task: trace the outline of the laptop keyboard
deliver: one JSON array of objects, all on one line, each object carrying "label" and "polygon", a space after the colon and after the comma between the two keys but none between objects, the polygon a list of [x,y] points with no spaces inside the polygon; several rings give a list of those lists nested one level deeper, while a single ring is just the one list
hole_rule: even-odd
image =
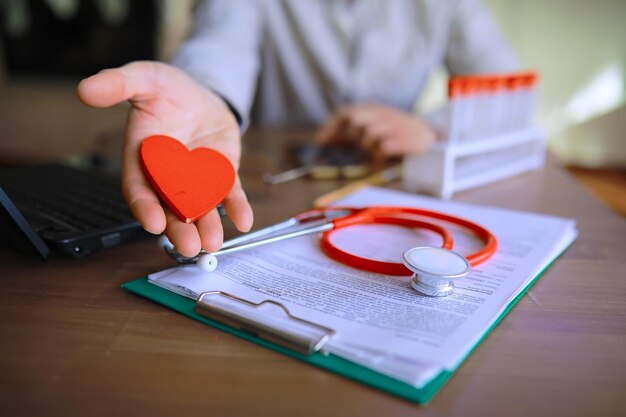
[{"label": "laptop keyboard", "polygon": [[120,190],[120,186],[117,181],[94,174],[77,170],[59,165],[49,165],[12,174],[9,179],[2,178],[2,186],[13,201],[24,214],[37,232],[66,231],[87,232],[111,229],[134,221]]}]

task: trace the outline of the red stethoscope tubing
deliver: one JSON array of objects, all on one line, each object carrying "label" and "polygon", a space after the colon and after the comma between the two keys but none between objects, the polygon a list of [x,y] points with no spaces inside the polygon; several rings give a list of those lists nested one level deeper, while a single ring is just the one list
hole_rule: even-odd
[{"label": "red stethoscope tubing", "polygon": [[479,224],[463,218],[431,210],[407,207],[385,206],[378,206],[368,208],[332,207],[311,211],[304,214],[321,213],[327,211],[346,210],[353,214],[333,220],[334,228],[323,233],[320,243],[323,250],[329,257],[347,265],[363,270],[389,275],[407,276],[414,274],[404,264],[395,262],[387,262],[361,257],[343,250],[332,244],[331,239],[332,234],[340,229],[354,225],[373,224],[392,224],[412,228],[421,228],[430,230],[440,235],[443,241],[442,247],[452,251],[454,244],[453,235],[443,226],[407,216],[418,216],[432,218],[460,226],[470,231],[483,241],[484,247],[480,250],[465,257],[473,267],[485,262],[495,254],[498,246],[497,239],[491,232]]}]

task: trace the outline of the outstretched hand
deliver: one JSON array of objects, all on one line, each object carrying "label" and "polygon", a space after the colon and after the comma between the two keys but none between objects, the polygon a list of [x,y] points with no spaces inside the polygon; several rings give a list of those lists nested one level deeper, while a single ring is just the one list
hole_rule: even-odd
[{"label": "outstretched hand", "polygon": [[408,113],[377,103],[367,103],[344,107],[331,116],[327,122],[318,129],[315,136],[317,143],[321,145],[336,143],[347,143],[356,145],[370,151],[375,160],[382,160],[397,156],[421,154],[430,148],[436,141],[436,135],[433,129],[423,120],[416,115]]},{"label": "outstretched hand", "polygon": [[[174,137],[191,149],[199,147],[209,147],[223,153],[238,170],[241,152],[240,131],[236,119],[221,97],[198,84],[182,71],[169,65],[156,62],[134,62],[118,68],[105,70],[81,81],[78,87],[78,95],[81,101],[92,107],[109,107],[127,100],[131,103],[127,122],[123,153],[122,184],[124,196],[133,214],[147,231],[157,234],[164,232],[182,255],[193,256],[203,248],[209,252],[217,251],[223,243],[223,230],[219,214],[215,209],[192,224],[187,224],[177,218],[171,210],[162,204],[143,173],[139,158],[139,148],[143,139],[156,134]],[[239,230],[245,232],[251,228],[253,219],[251,208],[237,176],[235,185],[223,203],[228,215]]]}]

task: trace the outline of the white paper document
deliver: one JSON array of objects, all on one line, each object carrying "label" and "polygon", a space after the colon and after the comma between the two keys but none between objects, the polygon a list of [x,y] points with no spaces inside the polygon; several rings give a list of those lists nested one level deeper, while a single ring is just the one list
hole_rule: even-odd
[{"label": "white paper document", "polygon": [[[577,234],[575,221],[538,214],[443,201],[385,189],[372,187],[353,194],[336,205],[361,207],[378,205],[418,207],[440,211],[469,219],[489,229],[499,240],[498,250],[492,259],[474,268],[467,278],[457,282],[454,294],[443,298],[433,298],[420,295],[409,286],[409,277],[387,276],[358,270],[333,260],[322,252],[318,236],[305,236],[227,255],[220,256],[217,271],[207,273],[194,266],[172,268],[149,276],[150,282],[194,300],[203,292],[220,290],[253,302],[273,299],[285,306],[293,315],[335,330],[335,334],[325,346],[326,351],[418,387],[422,386],[444,369],[453,370],[459,364],[520,292],[546,267],[572,243]],[[428,245],[441,246],[441,238],[432,232],[387,225],[361,225],[336,231],[332,238],[335,245],[358,255],[380,260],[401,262],[403,252],[411,247]],[[454,231],[455,251],[467,255],[481,248],[482,243],[464,230],[445,225]]]}]

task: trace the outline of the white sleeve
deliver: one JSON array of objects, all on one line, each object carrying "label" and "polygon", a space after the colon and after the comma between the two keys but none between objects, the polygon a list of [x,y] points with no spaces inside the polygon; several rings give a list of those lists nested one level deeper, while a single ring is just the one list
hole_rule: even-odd
[{"label": "white sleeve", "polygon": [[260,5],[256,0],[212,0],[202,2],[196,10],[194,31],[188,40],[186,40],[172,61],[172,64],[182,69],[202,85],[212,89],[222,96],[242,119],[242,126],[247,125],[256,87],[260,63],[260,49],[263,33],[263,17]]},{"label": "white sleeve", "polygon": [[503,37],[488,9],[478,0],[458,0],[453,8],[450,24],[449,41],[445,59],[446,65],[451,75],[508,72],[515,71],[520,68],[515,54],[511,47]]}]

